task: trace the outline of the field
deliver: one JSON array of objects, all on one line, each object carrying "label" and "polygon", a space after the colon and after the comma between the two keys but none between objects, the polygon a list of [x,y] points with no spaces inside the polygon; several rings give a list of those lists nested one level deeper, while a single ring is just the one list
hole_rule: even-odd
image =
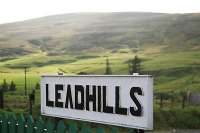
[{"label": "field", "polygon": [[[106,67],[106,60],[108,58],[113,75],[129,74],[128,64],[129,60],[134,58],[137,55],[141,60],[141,74],[149,74],[154,76],[154,115],[155,129],[188,128],[200,128],[200,107],[185,103],[185,108],[182,107],[182,94],[190,92],[195,93],[200,93],[200,45],[199,30],[200,14],[185,14],[181,15],[175,14],[133,13],[96,13],[88,14],[74,14],[60,15],[47,17],[15,23],[0,25],[0,84],[2,84],[5,78],[8,85],[12,80],[16,85],[17,91],[9,91],[5,92],[5,106],[4,111],[11,111],[17,113],[29,113],[29,106],[28,97],[24,95],[24,81],[24,67],[27,67],[27,82],[28,94],[30,94],[35,87],[36,84],[40,82],[40,77],[45,74],[57,74],[61,72],[68,75],[84,73],[91,74],[104,74]],[[40,115],[40,90],[36,90],[36,101],[33,107],[33,115],[36,116]],[[164,100],[162,108],[160,101],[160,94],[167,94],[171,97]],[[170,101],[172,96],[175,102]]]},{"label": "field", "polygon": [[187,89],[197,91],[200,86],[199,78],[200,68],[199,63],[200,65],[200,53],[197,49],[197,51],[161,52],[163,48],[155,47],[157,48],[146,48],[140,52],[135,53],[130,49],[121,49],[113,53],[109,51],[102,53],[87,54],[83,55],[75,56],[66,55],[60,56],[47,56],[46,53],[42,53],[33,54],[14,59],[8,59],[0,62],[1,74],[0,81],[2,82],[5,78],[9,83],[12,79],[16,84],[19,92],[23,92],[24,80],[24,66],[28,67],[27,72],[27,84],[29,89],[33,89],[35,84],[39,81],[40,76],[44,74],[56,74],[63,71],[64,74],[77,74],[81,72],[85,72],[89,74],[105,74],[105,62],[108,57],[113,74],[117,75],[120,74],[128,74],[128,60],[132,59],[136,54],[142,61],[142,74],[152,74],[155,79],[155,90],[158,91],[171,91],[169,90],[179,91],[183,89]]},{"label": "field", "polygon": [[[148,48],[136,53],[129,49],[121,49],[114,53],[110,51],[103,53],[94,54],[90,55],[72,56],[67,55],[61,56],[47,56],[46,53],[39,53],[31,55],[25,56],[15,59],[10,59],[0,62],[1,74],[0,80],[2,83],[4,78],[9,84],[12,80],[16,83],[17,91],[13,92],[7,92],[5,97],[6,103],[6,110],[11,111],[18,112],[28,112],[28,102],[27,97],[24,96],[24,69],[18,66],[28,66],[27,73],[27,83],[28,93],[31,93],[32,89],[35,87],[36,83],[40,82],[40,76],[44,74],[56,74],[59,72],[63,71],[67,74],[77,74],[81,72],[85,72],[89,74],[105,74],[105,62],[107,57],[109,59],[113,74],[128,74],[128,60],[133,58],[137,54],[138,57],[142,59],[142,74],[152,74],[154,78],[154,92],[172,92],[176,95],[182,91],[200,92],[200,68],[199,70],[200,59],[199,61],[200,54],[198,51],[194,51],[168,52],[162,52],[163,48],[162,47],[158,48],[155,48],[148,50]],[[169,109],[169,103],[166,103],[165,106],[164,111],[159,111],[159,102],[155,101],[155,105],[156,119],[162,122],[156,123],[156,128],[168,128],[174,125],[166,125],[167,121],[163,122],[161,114],[166,112],[165,109]],[[40,106],[40,91],[36,89],[36,103],[34,106],[34,115],[38,115]],[[181,101],[179,96],[177,96],[177,101],[172,111],[176,111],[181,109]],[[191,106],[187,107],[194,111],[199,108],[197,107],[195,108]],[[195,125],[190,125],[189,123],[189,127],[195,127]],[[169,113],[168,115],[173,115]]]}]

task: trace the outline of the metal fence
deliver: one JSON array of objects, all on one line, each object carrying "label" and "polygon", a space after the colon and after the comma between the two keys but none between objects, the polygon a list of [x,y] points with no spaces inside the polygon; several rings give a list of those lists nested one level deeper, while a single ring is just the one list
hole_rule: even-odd
[{"label": "metal fence", "polygon": [[[17,118],[15,114],[9,114],[3,113],[5,114],[0,114],[0,133],[103,133],[107,132],[116,133],[120,133],[120,131],[119,129],[115,127],[111,127],[109,130],[109,131],[103,127],[92,127],[85,123],[81,124],[82,125],[77,126],[77,123],[73,122],[71,122],[67,124],[62,120],[58,121],[57,124],[48,119],[45,121],[40,117],[36,119],[32,119],[34,118],[30,115],[29,114],[26,118],[25,116],[21,114]],[[127,132],[134,133],[138,132],[134,130],[135,129],[131,129]]]}]

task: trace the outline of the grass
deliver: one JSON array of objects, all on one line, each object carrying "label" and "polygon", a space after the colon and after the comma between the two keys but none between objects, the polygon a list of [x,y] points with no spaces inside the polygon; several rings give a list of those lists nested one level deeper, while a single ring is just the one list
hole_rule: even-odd
[{"label": "grass", "polygon": [[[68,74],[76,74],[80,72],[85,72],[91,74],[104,74],[105,70],[105,66],[106,58],[108,58],[112,69],[113,74],[128,74],[128,60],[133,58],[136,54],[130,49],[124,49],[113,52],[111,51],[107,51],[104,53],[91,53],[91,55],[87,53],[83,54],[79,56],[74,55],[53,56],[49,56],[45,53],[41,52],[34,54],[23,56],[19,58],[13,58],[1,60],[0,65],[0,82],[3,82],[3,79],[6,79],[9,84],[12,80],[16,83],[17,91],[13,92],[6,92],[5,96],[6,102],[6,110],[10,111],[19,112],[28,112],[28,99],[24,95],[24,71],[23,66],[28,66],[27,76],[27,80],[28,94],[35,87],[36,83],[40,81],[40,76],[44,74],[56,74],[60,69],[64,70]],[[137,52],[138,57],[142,59],[142,69],[144,74],[152,74],[154,77],[154,91],[165,92],[173,91],[175,96],[179,92],[185,90],[196,92],[200,92],[200,71],[199,67],[200,63],[199,56],[200,58],[200,53],[197,51],[189,51],[165,52],[162,51],[162,47],[155,48],[147,48]],[[195,110],[199,114],[198,110],[192,107],[186,111],[181,112],[181,114],[177,113],[181,107],[172,109],[166,108],[171,110],[160,110],[156,103],[154,111],[156,113],[155,118],[156,121],[155,126],[156,129],[166,129],[170,128],[177,122],[182,122],[186,119],[181,120],[181,115],[186,115],[188,120],[192,121],[194,117],[195,123],[191,124],[188,122],[184,123],[186,127],[191,128],[195,128],[200,126],[195,125],[200,122],[195,119]],[[39,115],[40,105],[40,91],[36,89],[36,103],[34,106],[34,115]],[[166,116],[163,119],[163,114],[171,118],[169,121]],[[182,128],[184,125],[175,125]],[[175,119],[174,117],[173,113],[175,113]],[[177,121],[173,121],[177,118]]]},{"label": "grass", "polygon": [[[75,56],[64,55],[62,56],[48,56],[46,53],[40,52],[36,54],[32,54],[27,56],[23,56],[20,58],[16,58],[5,60],[0,62],[0,83],[5,79],[9,82],[14,81],[17,85],[19,91],[23,89],[24,83],[24,71],[23,67],[28,65],[27,80],[28,89],[32,89],[37,82],[39,82],[40,77],[42,74],[53,73],[57,73],[60,69],[69,74],[75,74],[80,72],[84,72],[94,74],[104,74],[105,68],[105,62],[106,58],[109,58],[113,74],[128,74],[128,66],[127,61],[137,55],[130,50],[126,48],[114,53],[108,51],[103,54],[95,55],[84,54],[77,57]],[[200,87],[199,77],[200,71],[199,67],[200,63],[200,53],[197,51],[190,51],[166,52],[162,52],[162,46],[157,48],[148,48],[141,51],[136,54],[142,59],[142,69],[145,74],[152,74],[155,79],[155,89],[160,91],[165,90],[169,90],[173,89],[178,90],[185,88],[196,90]],[[81,57],[90,57],[88,58],[79,58]]]}]

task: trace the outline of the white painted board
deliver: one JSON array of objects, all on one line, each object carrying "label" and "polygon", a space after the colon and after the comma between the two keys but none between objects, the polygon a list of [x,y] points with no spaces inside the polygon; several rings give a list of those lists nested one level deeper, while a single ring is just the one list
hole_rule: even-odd
[{"label": "white painted board", "polygon": [[[48,75],[44,75],[41,79],[41,111],[42,115],[64,118],[69,119],[86,121],[104,124],[114,125],[118,126],[148,130],[153,129],[153,78],[148,75],[80,75],[76,76]],[[67,101],[68,107],[66,104]],[[94,97],[96,98],[94,101]]]}]

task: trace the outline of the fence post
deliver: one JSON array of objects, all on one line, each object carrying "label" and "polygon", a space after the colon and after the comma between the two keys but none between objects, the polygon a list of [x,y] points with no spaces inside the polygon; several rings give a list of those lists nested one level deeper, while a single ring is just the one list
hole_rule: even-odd
[{"label": "fence post", "polygon": [[25,125],[25,130],[26,132],[24,133],[33,133],[33,126],[34,128],[33,124],[34,126],[34,121],[31,115],[28,115],[27,121]]},{"label": "fence post", "polygon": [[37,121],[36,119],[34,130],[35,133],[42,133],[44,128],[44,122],[40,116]]},{"label": "fence post", "polygon": [[69,123],[68,126],[69,133],[77,133],[78,129],[76,124],[73,122],[74,123]]},{"label": "fence post", "polygon": [[84,123],[81,128],[81,133],[92,133],[91,128],[87,125]]},{"label": "fence post", "polygon": [[111,132],[112,133],[119,133],[119,129],[115,127],[112,127]]},{"label": "fence post", "polygon": [[56,133],[65,133],[66,129],[65,125],[62,119],[61,121],[59,121],[56,129]]},{"label": "fence post", "polygon": [[100,127],[98,129],[97,127],[96,133],[105,133],[105,132],[104,128]]},{"label": "fence post", "polygon": [[1,128],[2,126],[1,133],[7,133],[8,131],[8,125],[7,127],[8,123],[8,117],[6,113],[4,113],[4,115],[2,117],[2,124]]},{"label": "fence post", "polygon": [[2,132],[3,126],[2,128],[3,124],[3,117],[4,116],[0,115],[0,132]]},{"label": "fence post", "polygon": [[[4,115],[0,115],[0,133],[66,133],[66,129],[69,133],[74,133],[78,132],[78,128],[76,123],[69,123],[67,127],[69,128],[66,128],[66,127],[63,120],[59,121],[55,129],[55,124],[48,120],[45,125],[45,123],[40,116],[34,123],[34,121],[31,115],[29,115],[26,122],[25,119],[23,115],[21,113],[17,120],[15,114],[8,115],[6,112]],[[94,132],[99,133],[105,133],[105,129],[102,127],[98,127],[95,129],[93,129],[85,123],[82,123],[80,133],[90,133]],[[144,133],[144,130],[138,129],[129,129],[128,132],[131,133]],[[120,132],[117,127],[112,127],[111,132],[112,133],[116,133]]]},{"label": "fence post", "polygon": [[54,129],[55,125],[49,120],[48,119],[46,126],[46,128],[42,130],[45,130],[43,131],[49,133],[53,133],[54,131]]},{"label": "fence post", "polygon": [[25,119],[23,115],[24,114],[20,114],[20,115],[17,120],[16,127],[17,129],[17,133],[24,133],[24,129]]},{"label": "fence post", "polygon": [[16,116],[13,114],[11,114],[10,118],[9,116],[8,125],[9,133],[15,133],[16,129]]}]

